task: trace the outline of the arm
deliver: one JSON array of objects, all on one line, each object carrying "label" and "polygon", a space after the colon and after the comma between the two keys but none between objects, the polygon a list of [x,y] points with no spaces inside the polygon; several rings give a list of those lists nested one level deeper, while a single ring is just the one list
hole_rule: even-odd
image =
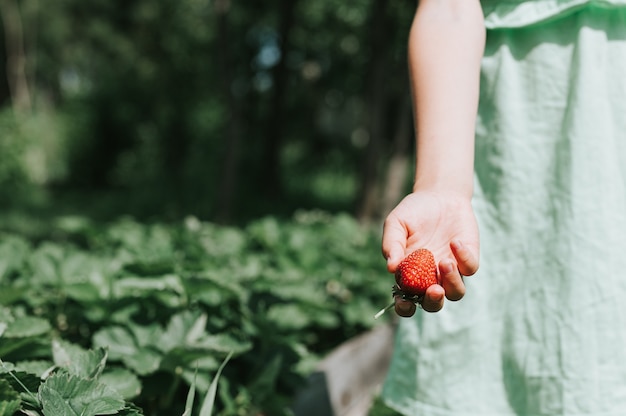
[{"label": "arm", "polygon": [[[409,37],[409,67],[416,128],[416,170],[413,191],[386,218],[383,236],[383,253],[387,259],[388,270],[394,273],[398,264],[409,252],[421,247],[429,248],[434,253],[439,269],[440,285],[433,286],[427,291],[423,306],[425,310],[436,311],[443,307],[444,296],[451,300],[458,300],[464,295],[465,289],[461,275],[471,275],[478,269],[478,232],[471,205],[473,187],[474,131],[478,103],[480,63],[484,49],[485,32],[481,7],[478,0],[420,0]],[[399,302],[395,310],[402,315],[412,315],[410,307]]]},{"label": "arm", "polygon": [[480,62],[483,54],[485,38],[482,11],[478,0],[421,0],[409,36],[409,70],[415,114],[417,145],[417,165],[414,189],[445,189],[471,198],[473,184],[474,129],[478,103]]}]

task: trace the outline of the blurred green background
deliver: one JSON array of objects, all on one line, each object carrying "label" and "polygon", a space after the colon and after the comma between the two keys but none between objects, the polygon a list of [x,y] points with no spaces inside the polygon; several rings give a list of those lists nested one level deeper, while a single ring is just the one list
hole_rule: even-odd
[{"label": "blurred green background", "polygon": [[263,1],[203,0],[1,0],[2,23],[0,53],[5,64],[0,67],[0,206],[3,212],[48,215],[79,214],[107,220],[126,213],[141,218],[176,220],[188,215],[220,223],[244,223],[265,215],[290,216],[297,209],[317,208],[332,212],[347,212],[362,220],[380,220],[410,187],[412,155],[412,125],[406,68],[406,39],[415,6],[414,1],[354,0],[267,0]]},{"label": "blurred green background", "polygon": [[[51,339],[58,337],[86,348],[98,347],[102,331],[117,330],[161,333],[174,324],[208,316],[205,333],[222,336],[237,348],[220,381],[218,415],[285,414],[319,360],[346,341],[392,320],[391,314],[376,322],[372,315],[388,302],[392,282],[380,253],[380,227],[386,214],[409,190],[412,182],[413,132],[405,47],[415,7],[414,0],[244,0],[0,0],[0,55],[5,65],[0,66],[0,271],[2,323],[17,327],[23,318],[48,322],[41,334],[29,340],[42,348],[6,348],[0,359],[17,363],[37,359],[49,363]],[[190,381],[191,368],[199,352],[184,342],[148,371],[111,356],[107,367],[134,374],[143,390],[130,398],[151,414],[182,414]],[[209,379],[229,347],[201,349],[205,362],[198,380]],[[112,295],[104,289],[125,287],[133,289]],[[372,414],[389,414],[378,402]],[[172,386],[165,395],[155,385]],[[14,343],[26,342],[16,334]]]}]

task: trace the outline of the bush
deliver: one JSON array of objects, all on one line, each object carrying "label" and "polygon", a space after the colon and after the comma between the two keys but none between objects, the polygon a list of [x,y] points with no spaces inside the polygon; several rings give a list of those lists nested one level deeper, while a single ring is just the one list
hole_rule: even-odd
[{"label": "bush", "polygon": [[[377,232],[364,228],[348,216],[303,211],[287,222],[268,217],[240,228],[219,226],[189,217],[181,224],[145,224],[126,218],[101,226],[82,218],[61,218],[34,242],[14,233],[5,233],[0,240],[0,304],[0,357],[5,364],[5,374],[0,374],[0,410],[3,404],[52,415],[44,399],[47,393],[61,395],[75,383],[75,390],[103,400],[112,414],[182,415],[190,386],[205,393],[216,371],[228,354],[233,354],[220,379],[216,415],[288,414],[291,399],[320,356],[347,339],[369,328],[392,283],[385,276]],[[17,386],[7,369],[24,384]],[[99,413],[81,408],[85,415]]]}]

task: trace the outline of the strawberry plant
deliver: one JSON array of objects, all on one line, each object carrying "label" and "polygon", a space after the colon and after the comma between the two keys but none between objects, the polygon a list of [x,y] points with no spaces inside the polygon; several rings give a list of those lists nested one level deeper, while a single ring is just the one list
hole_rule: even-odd
[{"label": "strawberry plant", "polygon": [[[206,415],[209,401],[214,415],[287,414],[294,395],[321,356],[340,343],[371,327],[379,298],[390,289],[379,252],[379,233],[364,227],[347,215],[330,215],[318,212],[299,212],[290,220],[263,218],[241,227],[219,226],[190,217],[178,224],[142,223],[126,218],[100,225],[81,217],[61,217],[36,230],[4,226],[0,239],[0,351],[0,415],[52,415],[96,414]],[[222,370],[218,387],[214,378]],[[230,355],[228,365],[220,367]]]}]

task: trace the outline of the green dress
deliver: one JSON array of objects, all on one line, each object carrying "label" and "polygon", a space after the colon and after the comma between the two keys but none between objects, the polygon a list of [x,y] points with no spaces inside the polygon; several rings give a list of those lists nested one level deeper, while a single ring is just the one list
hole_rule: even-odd
[{"label": "green dress", "polygon": [[404,415],[435,416],[579,415],[600,416],[626,416],[626,271],[621,269],[626,260],[626,1],[541,0],[521,1],[483,1],[487,29],[487,43],[482,66],[480,107],[476,133],[475,196],[473,201],[481,232],[481,266],[476,276],[466,277],[467,295],[459,302],[447,302],[441,313],[431,314],[420,311],[412,319],[401,319],[395,341],[394,356],[382,393],[387,404]]}]

